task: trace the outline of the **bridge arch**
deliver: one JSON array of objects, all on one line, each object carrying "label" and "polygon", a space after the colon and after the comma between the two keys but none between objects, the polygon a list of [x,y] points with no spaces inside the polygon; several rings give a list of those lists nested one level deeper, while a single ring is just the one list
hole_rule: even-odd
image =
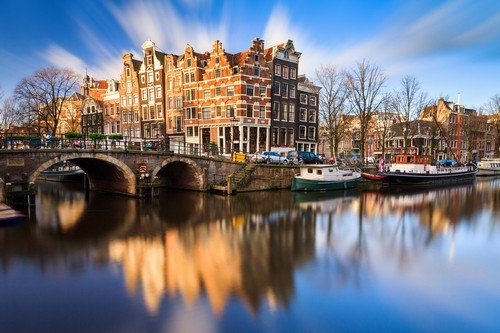
[{"label": "bridge arch", "polygon": [[183,157],[174,156],[164,160],[159,165],[154,168],[151,174],[152,178],[158,177],[162,186],[171,188],[204,191],[207,189],[206,170],[202,168],[195,162],[191,159]]},{"label": "bridge arch", "polygon": [[134,173],[127,164],[109,155],[98,153],[80,153],[70,153],[59,155],[41,164],[29,177],[29,182],[34,183],[40,173],[53,165],[63,161],[70,161],[81,168],[86,173],[89,180],[90,189],[94,190],[118,193],[135,196],[136,195],[137,181]]}]

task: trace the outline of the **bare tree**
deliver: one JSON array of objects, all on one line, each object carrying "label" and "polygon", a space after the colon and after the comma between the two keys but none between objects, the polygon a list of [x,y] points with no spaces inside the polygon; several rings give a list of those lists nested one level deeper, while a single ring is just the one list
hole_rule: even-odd
[{"label": "bare tree", "polygon": [[32,115],[33,119],[38,121],[43,131],[54,136],[56,132],[61,114],[62,109],[66,101],[78,87],[79,76],[69,69],[62,69],[55,67],[49,67],[34,72],[34,74],[21,80],[16,87],[14,92],[15,96],[22,104],[26,108],[22,111],[28,115]]},{"label": "bare tree", "polygon": [[392,138],[394,134],[391,130],[392,125],[393,125],[396,118],[397,118],[394,112],[391,111],[391,107],[390,105],[392,98],[391,94],[386,94],[383,99],[383,102],[380,109],[377,113],[377,120],[375,123],[375,134],[377,139],[381,146],[382,159],[386,157],[386,142]]},{"label": "bare tree", "polygon": [[361,62],[358,62],[355,68],[350,70],[345,73],[348,95],[348,99],[352,111],[359,121],[360,131],[360,150],[361,164],[365,162],[365,153],[364,144],[371,121],[374,113],[378,111],[384,99],[382,88],[387,79],[380,67],[375,64],[372,64],[366,59]]},{"label": "bare tree", "polygon": [[344,76],[336,67],[332,66],[322,67],[316,71],[316,80],[322,88],[319,96],[320,104],[320,108],[319,112],[320,118],[320,123],[326,126],[327,132],[327,137],[329,145],[329,151],[331,156],[338,157],[339,144],[345,136],[346,124],[345,118],[347,97],[347,91]]},{"label": "bare tree", "polygon": [[17,115],[18,110],[14,98],[8,98],[3,100],[0,106],[0,129],[3,131],[7,130],[12,125],[18,125],[19,118]]},{"label": "bare tree", "polygon": [[400,89],[394,92],[392,97],[390,100],[390,105],[391,109],[398,117],[398,119],[402,126],[405,153],[408,153],[408,144],[417,133],[411,129],[414,121],[418,119],[424,107],[431,103],[429,96],[421,90],[420,84],[415,77],[407,75],[401,79],[400,85],[401,83]]},{"label": "bare tree", "polygon": [[495,156],[500,156],[500,95],[498,94],[493,95],[495,96],[490,97],[489,101],[486,103],[485,108],[487,112],[491,115],[493,119],[493,123],[496,129],[495,148]]}]

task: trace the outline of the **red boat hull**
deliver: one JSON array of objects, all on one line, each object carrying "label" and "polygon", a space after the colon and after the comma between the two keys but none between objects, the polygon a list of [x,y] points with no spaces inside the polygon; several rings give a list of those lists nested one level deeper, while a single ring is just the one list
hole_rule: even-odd
[{"label": "red boat hull", "polygon": [[378,174],[364,173],[365,172],[361,173],[361,176],[366,179],[374,181],[379,181],[383,180],[388,176],[386,175],[380,175]]}]

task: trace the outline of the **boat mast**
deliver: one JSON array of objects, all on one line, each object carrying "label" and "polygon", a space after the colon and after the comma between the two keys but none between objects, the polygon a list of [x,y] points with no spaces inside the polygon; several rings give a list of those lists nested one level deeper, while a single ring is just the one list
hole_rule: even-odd
[{"label": "boat mast", "polygon": [[458,133],[457,133],[458,149],[457,153],[458,163],[461,163],[461,120],[460,107],[461,109],[460,100],[461,95],[462,94],[458,93],[457,110],[457,129]]}]

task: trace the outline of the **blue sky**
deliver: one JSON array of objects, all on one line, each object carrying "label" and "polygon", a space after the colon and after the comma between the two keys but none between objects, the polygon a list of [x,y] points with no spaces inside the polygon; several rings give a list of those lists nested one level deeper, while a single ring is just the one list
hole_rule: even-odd
[{"label": "blue sky", "polygon": [[318,1],[308,0],[289,1],[257,0],[250,1],[182,0],[168,1],[150,0],[96,1],[3,0],[0,15],[0,59],[0,84],[6,95],[10,94],[19,80],[40,68],[53,65],[70,67],[82,73],[87,69],[90,74],[98,78],[118,78],[122,54],[130,50],[139,58],[143,40],[152,39],[162,51],[169,53],[182,53],[187,42],[200,52],[208,51],[212,42],[219,38],[228,52],[239,52],[249,47],[253,38],[260,37],[269,46],[291,39],[302,56],[299,71],[313,77],[315,69],[322,65],[332,64],[347,69],[358,60],[365,58],[380,65],[388,76],[387,90],[394,89],[403,75],[413,75],[421,82],[422,88],[434,97],[449,96],[453,101],[460,92],[463,103],[469,107],[482,105],[493,95],[500,92],[500,1],[494,0],[353,1],[345,0]]}]

